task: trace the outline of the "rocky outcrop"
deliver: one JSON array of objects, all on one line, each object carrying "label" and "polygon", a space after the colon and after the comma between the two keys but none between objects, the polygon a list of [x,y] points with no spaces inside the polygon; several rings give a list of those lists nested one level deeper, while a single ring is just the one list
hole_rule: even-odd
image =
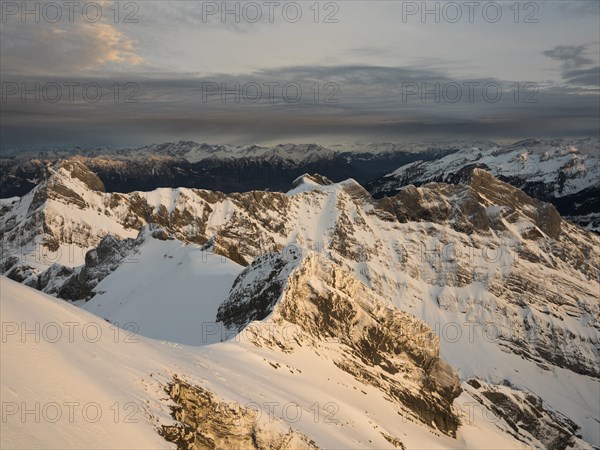
[{"label": "rocky outcrop", "polygon": [[15,264],[4,274],[9,278],[24,283],[41,291],[69,301],[88,300],[95,295],[94,289],[100,282],[127,260],[135,261],[135,253],[141,244],[150,237],[161,240],[174,239],[162,228],[153,224],[143,227],[136,239],[120,239],[110,234],[106,235],[97,247],[87,252],[85,256],[85,264],[74,269],[55,263],[41,273],[37,273],[31,267],[20,263],[18,258],[14,257],[6,261]]},{"label": "rocky outcrop", "polygon": [[549,141],[536,139],[521,141],[510,145],[485,148],[472,147],[462,149],[455,153],[433,161],[419,161],[402,166],[392,173],[370,182],[367,187],[376,197],[395,196],[403,187],[411,185],[420,186],[433,182],[468,185],[471,181],[471,173],[477,168],[486,170],[499,179],[521,190],[528,195],[541,201],[552,203],[562,215],[585,227],[589,227],[598,233],[600,229],[597,225],[600,206],[597,193],[600,188],[600,159],[598,155],[599,141],[597,137],[569,141],[553,140]]},{"label": "rocky outcrop", "polygon": [[[536,239],[543,236],[541,232],[552,239],[558,239],[561,232],[561,218],[554,206],[531,198],[518,189],[500,181],[483,169],[472,167],[464,173],[462,178],[466,184],[451,185],[438,183],[427,184],[421,187],[407,186],[394,196],[380,200],[380,207],[385,210],[394,213],[399,221],[404,222],[414,221],[425,222],[448,223],[457,231],[469,234],[473,232],[487,232],[491,229],[502,231],[508,229],[503,220],[513,224],[523,220],[529,221],[540,230],[530,229],[522,236],[529,239]],[[499,207],[498,212],[490,217],[488,207]]]},{"label": "rocky outcrop", "polygon": [[[90,250],[85,257],[85,265],[77,269],[73,275],[61,286],[56,295],[61,298],[73,301],[83,299],[88,300],[95,295],[93,291],[97,284],[118,267],[130,254],[134,252],[136,247],[140,245],[144,238],[144,232],[142,231],[137,239],[131,239],[121,240],[111,235],[107,235],[100,243],[97,248]],[[45,273],[40,276],[44,277]]]},{"label": "rocky outcrop", "polygon": [[324,186],[333,184],[333,182],[326,177],[319,174],[314,174],[312,175],[308,174],[304,174],[296,179],[292,182],[292,188],[296,188],[304,184],[311,183]]},{"label": "rocky outcrop", "polygon": [[489,410],[488,420],[503,428],[510,434],[527,445],[536,448],[545,448],[551,450],[563,450],[575,448],[592,450],[592,447],[581,439],[581,431],[575,423],[563,415],[547,408],[539,397],[532,393],[515,389],[508,383],[501,385],[492,385],[480,380],[470,379],[468,383],[468,391],[481,405]]},{"label": "rocky outcrop", "polygon": [[[257,258],[236,280],[228,300],[220,306],[217,319],[226,325],[241,330],[251,322],[268,318],[269,322],[281,328],[293,324],[302,334],[296,338],[297,345],[322,345],[330,342],[339,356],[334,363],[342,370],[349,373],[363,383],[376,387],[391,401],[428,426],[432,424],[442,432],[454,436],[460,422],[452,409],[452,402],[461,392],[459,379],[453,369],[439,358],[439,338],[421,320],[393,308],[352,275],[312,252],[309,256],[272,254]],[[294,344],[285,339],[280,340],[270,332],[268,336],[261,334],[261,323],[246,332],[254,344],[293,351]]]},{"label": "rocky outcrop", "polygon": [[501,216],[505,217],[509,215],[518,213],[528,218],[546,235],[552,239],[558,239],[561,233],[561,216],[553,205],[539,201],[528,196],[522,191],[498,180],[487,171],[475,168],[472,172],[469,186],[480,196],[480,203],[486,206],[502,206],[507,208],[502,211]]},{"label": "rocky outcrop", "polygon": [[282,294],[287,274],[293,269],[294,265],[289,263],[283,258],[276,258],[274,254],[256,258],[250,266],[235,280],[228,298],[218,309],[217,321],[221,322],[228,328],[234,328],[240,331],[252,321],[261,321],[271,314],[275,305],[279,300]]},{"label": "rocky outcrop", "polygon": [[175,377],[165,390],[169,397],[177,405],[171,408],[172,417],[179,423],[175,425],[163,425],[159,432],[166,440],[175,444],[179,450],[224,449],[256,450],[261,449],[277,450],[318,449],[315,443],[303,434],[286,426],[282,423],[260,420],[257,411],[234,402],[224,402],[211,392]]}]

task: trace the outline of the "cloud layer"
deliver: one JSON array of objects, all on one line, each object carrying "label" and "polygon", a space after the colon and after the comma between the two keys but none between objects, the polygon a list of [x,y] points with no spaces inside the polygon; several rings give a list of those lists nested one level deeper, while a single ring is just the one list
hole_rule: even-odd
[{"label": "cloud layer", "polygon": [[[23,21],[19,15],[3,17],[0,26],[0,75],[2,79],[2,104],[1,143],[3,147],[74,145],[133,145],[184,138],[227,143],[272,142],[281,140],[318,141],[489,138],[597,134],[600,69],[598,58],[598,2],[539,3],[538,23],[522,23],[531,11],[521,10],[518,24],[503,3],[503,20],[493,24],[474,14],[473,23],[426,20],[412,16],[403,21],[402,6],[391,2],[341,2],[332,10],[319,9],[318,22],[306,3],[301,20],[296,23],[275,14],[272,22],[265,13],[257,22],[222,20],[220,13],[207,14],[218,2],[147,2],[119,11],[118,19],[109,13],[112,2],[102,2],[104,16],[95,23],[85,20]],[[324,17],[333,13],[337,23],[324,23]],[[228,1],[227,8],[233,10],[244,5]],[[569,33],[556,33],[559,25]]]}]

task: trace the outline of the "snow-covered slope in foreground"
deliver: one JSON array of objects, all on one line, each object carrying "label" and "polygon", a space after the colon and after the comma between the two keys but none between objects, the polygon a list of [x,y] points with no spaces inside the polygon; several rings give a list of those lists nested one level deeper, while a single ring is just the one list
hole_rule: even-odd
[{"label": "snow-covered slope in foreground", "polygon": [[[393,401],[383,397],[377,388],[365,385],[310,349],[297,348],[291,353],[256,346],[243,338],[204,347],[190,347],[133,336],[90,313],[5,278],[1,278],[3,330],[1,360],[2,370],[1,391],[3,403],[1,448],[43,448],[48,449],[97,448],[174,448],[157,433],[162,425],[174,424],[169,415],[173,403],[165,393],[165,384],[173,382],[175,376],[227,402],[212,405],[217,409],[204,418],[204,422],[214,421],[221,427],[236,427],[241,440],[246,433],[258,442],[277,443],[277,436],[286,436],[289,447],[356,448],[395,448],[385,435],[394,433],[407,448],[523,448],[522,444],[505,434],[492,422],[462,415],[463,423],[455,439],[400,416]],[[237,403],[259,412],[247,431],[244,419],[236,424],[224,422]],[[476,401],[464,392],[456,401],[468,405]],[[24,329],[33,330],[38,326],[38,333],[21,334]]]},{"label": "snow-covered slope in foreground", "polygon": [[[78,308],[34,291],[5,278],[1,278],[1,312],[3,323],[1,362],[2,429],[0,447],[5,448],[165,448],[165,442],[154,430],[154,425],[145,415],[145,409],[150,408],[163,420],[169,420],[168,408],[157,408],[156,399],[160,393],[156,381],[146,389],[140,377],[144,373],[159,371],[164,375],[165,363],[160,363],[161,345],[150,346],[99,318]],[[22,335],[22,329],[38,330],[28,335]]]}]

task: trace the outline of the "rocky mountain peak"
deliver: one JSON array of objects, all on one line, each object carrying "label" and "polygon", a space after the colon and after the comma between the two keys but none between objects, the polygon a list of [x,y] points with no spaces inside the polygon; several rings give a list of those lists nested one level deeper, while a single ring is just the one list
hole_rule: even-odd
[{"label": "rocky mountain peak", "polygon": [[70,179],[78,181],[91,190],[101,192],[105,192],[105,186],[98,176],[90,170],[80,158],[72,158],[67,160],[58,162],[53,169],[56,174],[66,173]]},{"label": "rocky mountain peak", "polygon": [[[424,423],[450,435],[454,435],[460,422],[450,407],[461,391],[459,378],[451,367],[439,357],[439,339],[424,322],[393,307],[353,275],[317,253],[285,253],[260,256],[236,279],[228,298],[219,308],[217,320],[242,332],[257,346],[276,348],[291,352],[296,348],[308,345],[330,352],[336,366],[362,382],[379,389],[402,409]],[[407,388],[409,384],[419,385],[418,391]],[[294,328],[293,337],[282,331]]]},{"label": "rocky mountain peak", "polygon": [[424,221],[448,224],[457,231],[470,232],[475,230],[485,233],[492,231],[511,231],[526,239],[537,239],[545,236],[551,239],[560,239],[562,218],[554,206],[530,197],[520,190],[496,178],[488,171],[474,165],[463,169],[460,176],[467,184],[428,183],[420,187],[410,185],[402,189],[394,196],[380,200],[379,204],[381,208],[394,214],[399,221]]},{"label": "rocky mountain peak", "polygon": [[507,183],[502,182],[496,178],[488,171],[478,168],[473,168],[469,185],[478,195],[482,199],[482,203],[486,206],[499,206],[509,208],[511,214],[519,213],[527,217],[542,231],[549,237],[553,239],[558,239],[561,233],[561,220],[560,215],[554,206],[549,203],[542,202],[529,196],[522,191]]},{"label": "rocky mountain peak", "polygon": [[357,199],[361,199],[370,201],[371,197],[370,193],[354,179],[347,179],[347,180],[340,182],[339,185],[343,191],[347,194],[352,198]]},{"label": "rocky mountain peak", "polygon": [[[600,159],[598,155],[599,140],[596,138],[578,139],[568,141],[531,139],[503,146],[464,148],[455,153],[430,161],[421,160],[404,165],[388,175],[372,181],[367,186],[376,198],[394,195],[402,188],[411,184],[420,186],[433,182],[470,185],[474,169],[486,169],[495,177],[521,190],[526,194],[539,200],[552,203],[562,216],[593,230],[599,231],[598,220],[600,205],[596,200],[600,188]],[[549,224],[545,234],[557,236],[560,232],[555,225]],[[550,222],[557,221],[551,218]]]},{"label": "rocky mountain peak", "polygon": [[292,188],[296,188],[304,184],[308,184],[319,185],[324,186],[333,184],[333,182],[326,177],[322,176],[323,175],[315,174],[311,175],[307,173],[305,173],[294,180],[292,184]]},{"label": "rocky mountain peak", "polygon": [[29,195],[33,195],[33,199],[29,207],[29,211],[31,212],[37,209],[49,199],[57,200],[65,204],[72,204],[82,208],[89,206],[85,199],[87,192],[105,192],[105,188],[103,182],[77,158],[66,159],[53,164],[47,164],[45,172],[45,178]]}]

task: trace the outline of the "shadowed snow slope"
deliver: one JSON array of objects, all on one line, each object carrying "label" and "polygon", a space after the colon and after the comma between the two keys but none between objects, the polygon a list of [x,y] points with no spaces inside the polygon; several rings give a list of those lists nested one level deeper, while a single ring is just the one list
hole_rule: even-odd
[{"label": "shadowed snow slope", "polygon": [[222,338],[215,325],[218,305],[226,299],[235,278],[243,268],[237,264],[221,256],[203,251],[197,246],[186,245],[176,240],[161,240],[149,238],[112,273],[95,287],[96,295],[82,307],[123,327],[128,321],[144,336],[186,344],[197,345],[218,342]]}]

